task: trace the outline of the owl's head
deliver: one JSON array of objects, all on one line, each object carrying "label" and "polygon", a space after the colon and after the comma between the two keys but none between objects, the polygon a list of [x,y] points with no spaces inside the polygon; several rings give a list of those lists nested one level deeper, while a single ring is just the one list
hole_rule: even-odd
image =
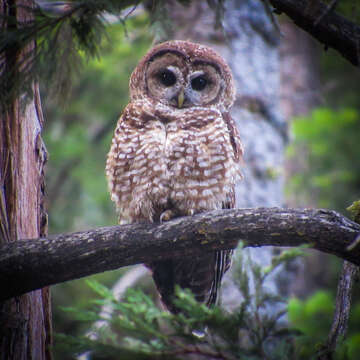
[{"label": "owl's head", "polygon": [[209,47],[186,41],[177,40],[160,44],[151,49],[143,58],[133,72],[130,79],[130,96],[132,101],[146,97],[153,101],[162,103],[163,105],[179,109],[200,106],[205,107],[214,105],[226,110],[232,105],[235,95],[235,88],[231,70],[222,57]]}]

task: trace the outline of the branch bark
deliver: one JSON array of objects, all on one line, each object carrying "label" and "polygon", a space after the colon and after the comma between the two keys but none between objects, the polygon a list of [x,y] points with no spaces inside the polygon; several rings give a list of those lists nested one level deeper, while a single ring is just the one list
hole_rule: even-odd
[{"label": "branch bark", "polygon": [[334,354],[338,343],[344,339],[346,335],[351,308],[351,302],[352,290],[355,279],[359,271],[359,267],[344,260],[342,271],[338,285],[337,292],[334,316],[330,332],[325,347],[320,349],[317,359],[320,360],[330,360],[334,359]]},{"label": "branch bark", "polygon": [[356,66],[360,66],[360,26],[359,26],[334,12],[330,10],[326,4],[319,0],[315,1],[295,0],[268,0],[276,10],[276,12],[284,13],[292,19],[296,25],[304,30],[327,47],[331,47],[338,51],[341,55],[351,63]]},{"label": "branch bark", "polygon": [[237,209],[214,211],[190,217],[178,218],[163,224],[141,224],[107,227],[81,232],[51,236],[47,238],[19,241],[3,245],[0,249],[0,301],[42,287],[129,265],[173,257],[194,256],[205,251],[234,248],[240,239],[246,247],[275,246],[298,246],[304,244],[321,251],[332,254],[360,266],[360,246],[350,246],[359,241],[360,226],[332,210],[304,209],[256,208],[254,209]]},{"label": "branch bark", "polygon": [[[347,331],[351,308],[352,289],[355,281],[356,281],[359,274],[359,267],[344,260],[340,278],[338,284],[335,309],[332,325],[328,337],[327,342],[323,348],[318,352],[318,360],[333,360],[336,348],[339,342],[345,338]],[[360,200],[352,204],[349,209],[353,216],[354,220],[357,224],[360,224]],[[355,246],[359,243],[360,237],[358,236],[353,244]]]}]

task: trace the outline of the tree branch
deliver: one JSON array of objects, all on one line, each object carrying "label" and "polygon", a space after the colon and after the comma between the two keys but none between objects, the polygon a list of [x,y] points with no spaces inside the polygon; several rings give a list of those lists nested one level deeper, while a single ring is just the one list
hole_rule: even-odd
[{"label": "tree branch", "polygon": [[334,353],[339,342],[344,339],[347,331],[349,318],[351,309],[351,298],[354,281],[359,271],[359,267],[351,263],[344,261],[342,270],[337,290],[336,302],[334,316],[330,332],[325,346],[320,350],[317,360],[330,360],[334,359]]},{"label": "tree branch", "polygon": [[[347,331],[351,308],[351,301],[353,284],[356,281],[359,274],[359,267],[344,260],[342,270],[338,285],[336,299],[335,310],[332,325],[328,336],[327,343],[320,349],[317,360],[332,360],[337,346],[340,341],[344,340]],[[360,225],[360,201],[356,201],[347,209],[351,212],[355,222]],[[358,245],[360,238],[360,236],[357,236],[356,241],[348,249]]]},{"label": "tree branch", "polygon": [[324,3],[319,0],[314,1],[296,0],[268,0],[278,13],[284,13],[290,17],[294,22],[298,26],[304,30],[327,47],[333,48],[351,63],[356,66],[360,66],[360,26],[359,26],[334,12]]},{"label": "tree branch", "polygon": [[129,265],[173,257],[194,256],[205,251],[234,248],[239,240],[243,241],[245,246],[255,247],[271,245],[276,246],[297,246],[306,244],[315,249],[332,254],[360,266],[360,248],[357,244],[360,232],[360,226],[334,211],[310,209],[255,208],[214,211],[190,217],[183,217],[161,224],[141,224],[107,227],[81,232],[57,235],[42,239],[22,240],[6,244],[0,248],[0,288],[3,289],[0,295],[0,301],[42,287]]}]

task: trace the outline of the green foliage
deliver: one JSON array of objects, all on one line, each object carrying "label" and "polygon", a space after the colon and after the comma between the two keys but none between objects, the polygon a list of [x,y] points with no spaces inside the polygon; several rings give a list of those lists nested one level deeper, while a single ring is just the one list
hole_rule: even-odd
[{"label": "green foliage", "polygon": [[308,198],[310,203],[316,199],[320,207],[333,208],[344,212],[350,200],[360,198],[360,164],[358,160],[360,156],[360,143],[359,139],[360,129],[360,113],[354,109],[347,108],[336,111],[326,108],[321,108],[313,111],[310,116],[294,119],[293,126],[293,131],[295,135],[295,142],[289,150],[290,158],[298,156],[297,149],[303,149],[302,153],[306,154],[309,167],[293,177],[290,182],[290,192],[302,192]]},{"label": "green foliage", "polygon": [[360,303],[358,303],[352,307],[350,315],[349,324],[348,334],[344,345],[347,349],[349,354],[349,358],[354,360],[358,358],[360,351]]},{"label": "green foliage", "polygon": [[[93,310],[66,309],[79,321],[87,322],[98,320],[104,321],[102,328],[93,328],[93,338],[57,335],[58,346],[73,355],[91,351],[91,358],[124,359],[184,359],[193,356],[198,358],[241,359],[254,360],[259,359],[292,359],[292,338],[298,333],[280,323],[284,314],[283,310],[273,312],[274,306],[283,304],[283,299],[269,292],[264,286],[265,280],[284,262],[297,256],[299,252],[287,252],[274,260],[272,266],[265,270],[253,263],[239,251],[235,273],[235,278],[244,300],[231,314],[218,307],[208,308],[203,304],[198,303],[189,291],[176,288],[175,304],[182,311],[177,315],[159,309],[151,298],[140,290],[129,289],[125,298],[121,301],[116,300],[110,290],[96,281],[88,282],[92,289],[100,296],[100,300],[93,301]],[[111,307],[111,312],[101,316],[100,307],[105,304]]]},{"label": "green foliage", "polygon": [[[360,6],[359,2],[351,0],[344,0],[340,1],[337,1],[336,4],[335,11],[348,19],[356,24],[360,25]],[[325,0],[324,2],[329,5],[334,2],[332,1],[334,0]]]},{"label": "green foliage", "polygon": [[[99,299],[94,292],[89,286],[84,279],[79,279],[74,281],[58,284],[52,287],[52,304],[53,306],[52,313],[54,331],[61,332],[71,335],[77,335],[83,333],[87,328],[86,322],[76,322],[70,312],[65,312],[61,310],[62,308],[77,307],[90,310],[89,303],[90,298],[95,300]],[[123,268],[121,269],[91,276],[89,279],[93,279],[106,285],[107,286],[113,286],[116,281],[129,269]],[[66,358],[60,354],[56,354],[58,355],[57,359],[62,360]],[[148,287],[146,282],[141,282],[144,289]]]},{"label": "green foliage", "polygon": [[352,217],[354,221],[360,224],[360,200],[353,202],[347,209],[351,214]]},{"label": "green foliage", "polygon": [[[121,24],[125,26],[125,20],[142,1],[132,0],[86,0],[68,1],[61,4],[55,1],[50,0],[46,1],[39,1],[37,5],[33,7],[14,5],[7,14],[1,17],[5,25],[0,34],[0,55],[5,57],[8,61],[3,61],[0,66],[0,105],[5,106],[21,94],[32,95],[32,84],[34,80],[44,80],[53,95],[59,93],[64,97],[68,96],[71,83],[77,70],[84,64],[85,60],[100,56],[106,31],[107,19],[111,16],[116,16]],[[153,29],[158,40],[168,39],[171,32],[172,26],[168,20],[166,2],[162,0],[155,0],[151,2],[144,1],[152,15]],[[207,0],[216,13],[216,20],[215,27],[219,25],[224,14],[223,0]],[[15,16],[18,9],[23,13],[23,20],[19,21]],[[191,1],[183,0],[178,0],[180,4],[188,5]],[[23,52],[21,58],[18,57],[19,52]]]},{"label": "green foliage", "polygon": [[42,10],[40,6],[34,8],[21,6],[21,11],[25,14],[23,22],[17,22],[15,17],[16,9],[11,9],[9,14],[2,19],[6,22],[17,25],[4,28],[0,35],[0,54],[5,54],[10,61],[9,55],[15,58],[18,51],[26,49],[20,62],[11,62],[6,64],[7,68],[0,68],[0,91],[1,105],[25,91],[31,94],[32,82],[36,79],[45,79],[53,92],[60,91],[66,95],[73,75],[85,59],[99,55],[102,41],[105,34],[105,21],[103,16],[104,12],[117,15],[124,9],[132,4],[136,5],[137,1],[93,0],[80,0],[75,2],[69,2],[62,9],[58,9],[55,4],[48,0],[46,9]]},{"label": "green foliage", "polygon": [[132,71],[141,57],[150,46],[151,38],[147,31],[148,19],[145,15],[140,15],[127,20],[127,29],[131,34],[131,38],[126,35],[124,28],[121,24],[115,24],[107,27],[107,40],[102,41],[102,58],[90,60],[86,69],[77,79],[73,80],[73,86],[70,95],[72,101],[66,108],[61,109],[49,94],[45,92],[44,112],[47,119],[44,137],[50,156],[47,172],[47,181],[49,198],[50,232],[56,232],[76,230],[90,226],[102,226],[116,222],[116,214],[110,201],[104,171],[106,154],[109,149],[111,136],[119,114],[128,101],[128,80]]},{"label": "green foliage", "polygon": [[[288,315],[290,324],[301,332],[302,335],[296,338],[295,352],[297,355],[296,359],[303,360],[312,359],[317,350],[321,348],[325,341],[330,328],[335,305],[334,295],[327,291],[319,291],[306,300],[290,299],[288,306]],[[345,340],[337,349],[335,355],[335,359],[342,360],[358,360],[360,345],[360,303],[352,308],[349,324],[348,334]]]},{"label": "green foliage", "polygon": [[316,351],[317,347],[326,340],[326,337],[331,325],[331,321],[334,308],[334,298],[327,292],[319,291],[305,301],[300,300],[295,298],[290,300],[288,304],[288,315],[290,323],[300,331],[304,335],[297,338],[297,354],[299,355],[299,359],[309,359]]},{"label": "green foliage", "polygon": [[[318,206],[331,208],[342,212],[347,215],[345,210],[351,201],[358,200],[360,192],[360,169],[359,164],[360,146],[359,137],[360,131],[359,93],[360,75],[357,69],[351,67],[339,55],[329,52],[322,54],[320,79],[323,85],[321,102],[328,106],[313,111],[309,116],[300,118],[294,120],[293,132],[296,140],[288,150],[289,159],[300,165],[301,170],[291,178],[287,189],[289,193],[301,194],[305,198],[301,204],[305,206]],[[322,290],[304,301],[294,299],[289,302],[289,316],[290,324],[303,332],[303,336],[296,339],[296,351],[299,359],[308,359],[313,358],[314,351],[322,346],[329,332],[330,320],[333,316],[334,296],[332,292]],[[355,352],[359,347],[360,314],[356,313],[359,296],[358,289],[354,287],[353,305],[350,317],[349,329],[344,343],[338,347],[335,359],[357,359],[359,352]],[[360,3],[349,0],[339,1],[336,11],[346,15],[359,24]],[[323,284],[336,283],[340,266],[333,258],[328,260],[333,264],[322,271],[320,276]],[[315,269],[314,277],[318,276],[319,269]],[[325,283],[322,279],[328,279]]]}]

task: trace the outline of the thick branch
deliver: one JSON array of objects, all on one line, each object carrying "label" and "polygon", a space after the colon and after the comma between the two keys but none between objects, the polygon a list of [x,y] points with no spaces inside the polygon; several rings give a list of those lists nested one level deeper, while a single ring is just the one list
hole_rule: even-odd
[{"label": "thick branch", "polygon": [[330,10],[326,4],[319,0],[314,1],[298,0],[268,0],[278,12],[283,12],[291,18],[294,22],[297,25],[326,46],[333,48],[339,52],[343,57],[356,66],[360,66],[360,27],[354,23]]},{"label": "thick branch", "polygon": [[304,209],[257,208],[259,209],[235,209],[209,212],[191,217],[179,218],[160,225],[154,224],[139,224],[109,227],[69,234],[62,234],[43,239],[36,239],[13,242],[0,247],[0,276],[1,300],[46,286],[129,265],[173,257],[192,256],[209,250],[234,248],[239,240],[243,241],[245,246],[256,247],[269,245],[280,246],[296,246],[306,244],[313,248],[333,254],[360,266],[360,246],[353,246],[351,250],[346,249],[357,239],[360,232],[360,226],[333,211]]}]

